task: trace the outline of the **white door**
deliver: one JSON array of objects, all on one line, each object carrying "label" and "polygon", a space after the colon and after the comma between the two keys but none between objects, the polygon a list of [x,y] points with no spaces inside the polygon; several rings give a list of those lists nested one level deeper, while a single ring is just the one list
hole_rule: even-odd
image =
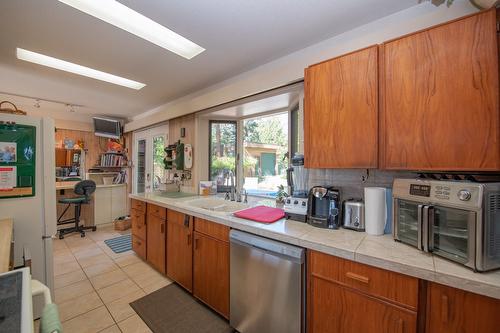
[{"label": "white door", "polygon": [[141,193],[159,190],[159,185],[165,182],[166,173],[163,164],[164,152],[164,148],[168,143],[168,124],[142,131],[134,132],[133,169],[133,193]]}]

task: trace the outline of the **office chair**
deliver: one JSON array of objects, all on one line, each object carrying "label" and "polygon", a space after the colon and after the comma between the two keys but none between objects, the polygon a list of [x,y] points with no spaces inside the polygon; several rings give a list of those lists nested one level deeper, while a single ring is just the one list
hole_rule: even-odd
[{"label": "office chair", "polygon": [[[57,221],[57,225],[61,225],[65,224],[74,223],[75,225],[74,227],[66,228],[58,230],[59,234],[59,239],[63,239],[65,234],[68,234],[74,232],[80,232],[81,237],[85,237],[85,230],[91,229],[92,231],[96,231],[96,226],[81,226],[80,223],[81,208],[82,204],[89,204],[91,200],[91,195],[96,191],[96,185],[94,181],[90,180],[84,180],[75,184],[74,191],[75,195],[76,194],[80,196],[69,198],[64,198],[57,201],[63,204],[67,204],[67,206],[59,217]],[[73,204],[74,208],[74,217],[65,220],[61,220],[67,211]]]}]

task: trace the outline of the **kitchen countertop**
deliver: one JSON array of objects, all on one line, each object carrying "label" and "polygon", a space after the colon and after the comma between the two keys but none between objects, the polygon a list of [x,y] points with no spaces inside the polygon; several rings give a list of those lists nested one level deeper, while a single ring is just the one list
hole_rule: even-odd
[{"label": "kitchen countertop", "polygon": [[[73,189],[76,183],[77,185],[78,181],[66,181],[64,182],[56,182],[56,190],[62,190],[69,189]],[[96,185],[96,188],[104,188],[113,187],[126,186],[126,184],[124,183],[122,184],[111,184],[107,185],[101,184]]]},{"label": "kitchen countertop", "polygon": [[476,273],[465,267],[393,240],[392,235],[372,236],[365,233],[342,229],[336,230],[320,229],[301,222],[283,219],[271,224],[264,224],[235,217],[229,213],[215,212],[192,206],[186,202],[204,197],[196,196],[178,199],[166,198],[154,193],[146,194],[129,194],[130,198],[140,200],[228,226],[232,228],[329,254],[343,258],[442,284],[495,298],[500,299],[500,270],[483,273]]},{"label": "kitchen countertop", "polygon": [[0,219],[0,273],[6,272],[9,270],[11,243],[13,231],[13,220],[9,218],[7,219]]}]

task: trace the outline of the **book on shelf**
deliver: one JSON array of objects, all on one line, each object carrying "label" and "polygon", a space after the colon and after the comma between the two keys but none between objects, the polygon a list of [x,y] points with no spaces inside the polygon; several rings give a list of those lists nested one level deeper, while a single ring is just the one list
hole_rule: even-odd
[{"label": "book on shelf", "polygon": [[114,153],[106,153],[101,155],[100,166],[105,167],[122,167],[124,163],[125,160],[123,155]]}]

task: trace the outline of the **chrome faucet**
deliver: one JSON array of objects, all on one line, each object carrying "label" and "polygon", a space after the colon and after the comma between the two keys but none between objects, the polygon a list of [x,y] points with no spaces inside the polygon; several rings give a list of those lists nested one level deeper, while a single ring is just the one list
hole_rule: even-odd
[{"label": "chrome faucet", "polygon": [[234,173],[231,171],[229,171],[230,185],[230,201],[235,201],[236,197],[236,191],[235,184]]}]

